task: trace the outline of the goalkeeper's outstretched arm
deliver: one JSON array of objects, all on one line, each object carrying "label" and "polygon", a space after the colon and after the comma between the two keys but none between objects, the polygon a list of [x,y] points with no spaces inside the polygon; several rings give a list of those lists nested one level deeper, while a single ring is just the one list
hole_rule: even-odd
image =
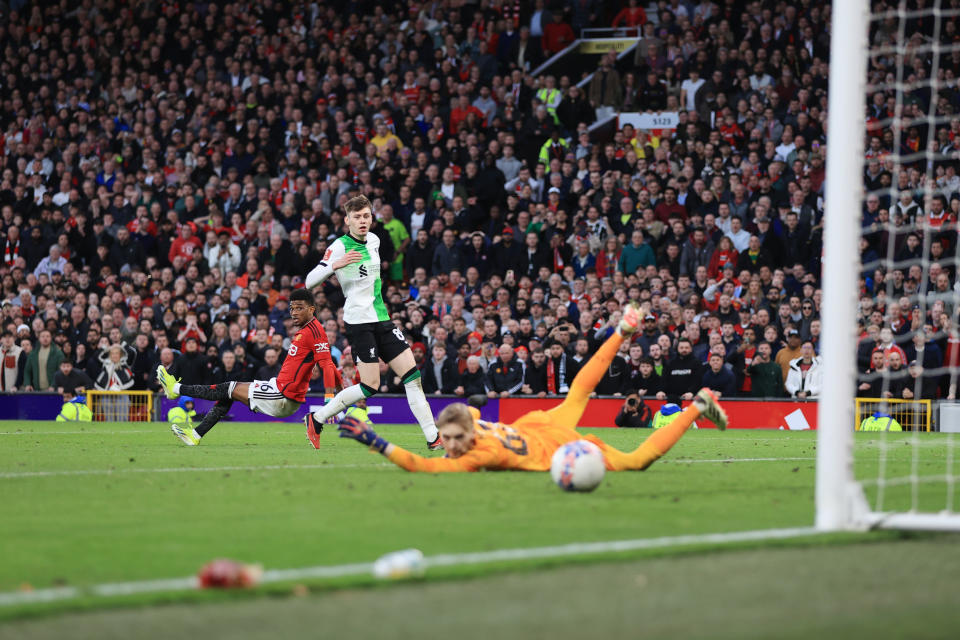
[{"label": "goalkeeper's outstretched arm", "polygon": [[346,417],[338,425],[339,437],[353,439],[382,454],[395,464],[408,471],[431,472],[465,472],[476,471],[486,466],[483,452],[475,450],[457,458],[427,458],[417,455],[387,441],[366,425],[354,418]]}]

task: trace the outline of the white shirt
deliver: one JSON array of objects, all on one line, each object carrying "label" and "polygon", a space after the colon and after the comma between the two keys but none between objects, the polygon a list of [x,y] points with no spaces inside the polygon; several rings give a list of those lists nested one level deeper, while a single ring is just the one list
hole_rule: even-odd
[{"label": "white shirt", "polygon": [[734,245],[734,247],[738,252],[742,252],[748,249],[751,235],[749,232],[742,228],[739,232],[728,231],[725,235],[731,239]]},{"label": "white shirt", "polygon": [[686,91],[686,110],[695,110],[695,99],[697,91],[705,84],[705,80],[702,77],[695,81],[689,78],[680,85],[682,90]]},{"label": "white shirt", "polygon": [[329,247],[320,263],[307,276],[306,285],[308,289],[312,289],[334,274],[334,270],[331,265],[342,257],[349,251],[356,250],[363,254],[363,260],[335,270],[336,276],[346,299],[344,306],[344,321],[349,324],[377,323],[391,320],[381,294],[382,282],[380,278],[381,264],[379,253],[380,239],[373,233],[368,233],[363,243],[348,234],[336,239]]}]

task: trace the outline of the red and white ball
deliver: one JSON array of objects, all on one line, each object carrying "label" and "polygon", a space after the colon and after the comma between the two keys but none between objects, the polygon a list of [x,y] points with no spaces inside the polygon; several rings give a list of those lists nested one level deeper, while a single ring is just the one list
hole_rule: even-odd
[{"label": "red and white ball", "polygon": [[551,465],[551,475],[554,482],[562,489],[566,491],[574,491],[587,492],[594,490],[602,482],[605,472],[604,456],[598,446],[587,440],[578,440],[562,445],[553,455]]}]

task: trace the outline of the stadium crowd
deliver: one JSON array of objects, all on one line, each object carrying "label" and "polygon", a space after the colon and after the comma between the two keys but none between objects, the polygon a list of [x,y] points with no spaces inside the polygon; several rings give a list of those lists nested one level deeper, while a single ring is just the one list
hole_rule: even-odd
[{"label": "stadium crowd", "polygon": [[[343,228],[342,202],[363,193],[375,203],[386,304],[414,347],[427,393],[563,395],[580,366],[617,324],[623,305],[634,299],[643,305],[644,328],[607,371],[597,394],[687,398],[704,384],[728,396],[815,398],[823,384],[819,319],[829,27],[825,1],[454,0],[389,2],[61,2],[8,2],[0,19],[0,153],[0,231],[3,235],[0,390],[153,389],[157,362],[191,383],[275,377],[289,344],[288,298]],[[893,57],[872,57],[865,201],[863,215],[860,393],[913,397],[913,379],[923,375],[923,397],[954,397],[949,376],[922,373],[957,361],[955,231],[960,195],[954,155],[960,148],[957,87],[960,59],[956,53],[935,70],[948,84],[933,108],[949,122],[932,130],[919,120],[930,110],[930,89],[922,84],[908,96],[903,140],[895,140],[890,123],[895,95]],[[585,87],[555,67],[540,76],[532,72],[587,28],[614,26],[644,35],[632,56],[603,55]],[[639,131],[626,124],[603,142],[588,131],[600,106],[625,111],[678,111],[677,129]],[[340,289],[328,281],[316,296],[335,359],[349,381],[356,375],[343,333]],[[932,146],[941,153],[932,176],[920,164],[895,171],[893,158]],[[906,25],[910,46],[919,47],[932,31],[923,16]],[[929,55],[907,56],[910,79],[931,74]],[[888,21],[871,28],[872,42],[881,44],[898,35]],[[940,33],[945,44],[957,42],[956,17],[949,17]],[[381,392],[403,389],[384,365]],[[904,268],[884,270],[870,264],[890,255]]]}]

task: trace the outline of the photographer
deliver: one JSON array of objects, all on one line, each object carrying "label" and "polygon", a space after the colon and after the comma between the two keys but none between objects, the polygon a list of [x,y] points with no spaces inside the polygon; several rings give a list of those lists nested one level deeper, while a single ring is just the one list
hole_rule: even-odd
[{"label": "photographer", "polygon": [[625,428],[646,428],[650,426],[651,422],[652,414],[648,406],[635,394],[630,394],[615,419],[615,423],[618,427]]}]

